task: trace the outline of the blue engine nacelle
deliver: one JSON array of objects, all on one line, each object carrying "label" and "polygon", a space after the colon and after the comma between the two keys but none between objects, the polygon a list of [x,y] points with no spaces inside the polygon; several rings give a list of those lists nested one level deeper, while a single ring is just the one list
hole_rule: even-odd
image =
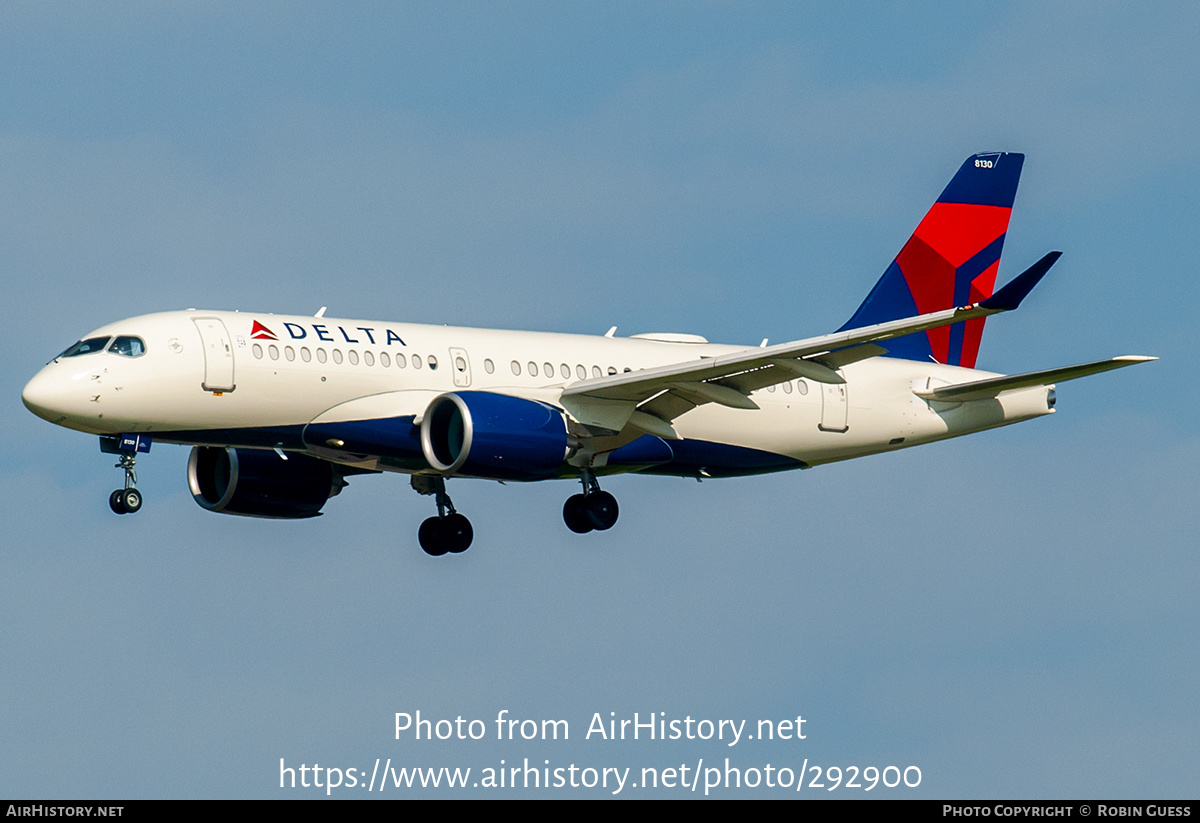
[{"label": "blue engine nacelle", "polygon": [[285,460],[273,451],[211,447],[193,447],[188,462],[188,482],[196,503],[210,511],[246,516],[295,519],[318,516],[322,507],[329,498],[339,493],[346,483],[332,463],[302,455],[292,454]]},{"label": "blue engine nacelle", "polygon": [[421,424],[421,442],[424,455],[430,466],[446,475],[458,473],[488,479],[531,479],[555,476],[570,452],[571,444],[563,411],[549,404],[490,392],[464,391],[444,394],[431,401],[423,416]]}]

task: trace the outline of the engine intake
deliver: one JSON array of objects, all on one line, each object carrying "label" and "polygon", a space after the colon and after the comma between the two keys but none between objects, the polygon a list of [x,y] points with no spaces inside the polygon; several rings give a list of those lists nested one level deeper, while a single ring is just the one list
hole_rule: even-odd
[{"label": "engine intake", "polygon": [[464,391],[440,395],[430,402],[421,421],[421,441],[423,453],[430,466],[446,475],[459,473],[489,479],[528,479],[548,477],[556,474],[569,453],[570,441],[563,412],[550,404],[489,392]]},{"label": "engine intake", "polygon": [[188,483],[194,498],[200,506],[210,511],[246,516],[291,519],[315,517],[328,499],[339,493],[346,484],[341,475],[330,462],[292,453],[286,461],[273,451],[210,447],[193,447],[188,462]]}]

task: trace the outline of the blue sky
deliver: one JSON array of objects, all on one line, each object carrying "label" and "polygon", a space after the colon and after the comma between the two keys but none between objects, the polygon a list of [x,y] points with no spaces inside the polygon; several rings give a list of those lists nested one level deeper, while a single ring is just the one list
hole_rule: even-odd
[{"label": "blue sky", "polygon": [[[0,447],[0,661],[0,795],[37,797],[295,797],[324,793],[279,790],[279,763],[368,768],[379,758],[414,766],[496,767],[500,762],[633,768],[691,763],[920,767],[919,797],[1190,797],[1197,754],[1197,397],[1192,350],[1198,129],[1200,11],[1190,4],[877,3],[848,15],[841,4],[116,4],[5,3],[0,9],[0,262],[6,288],[0,372],[11,434]],[[123,316],[193,306],[441,323],[587,332],[681,331],[751,345],[832,331],[851,314],[964,157],[988,149],[1027,153],[1000,274],[1006,280],[1053,248],[1066,254],[1018,313],[989,321],[979,366],[1017,372],[1128,353],[1161,355],[1161,362],[1061,386],[1054,417],[969,438],[802,473],[714,482],[624,477],[607,482],[623,505],[617,528],[578,539],[559,518],[569,484],[451,483],[455,501],[475,522],[476,546],[449,562],[421,554],[414,530],[432,508],[398,477],[360,477],[313,522],[279,523],[210,515],[187,498],[184,449],[160,444],[138,466],[147,506],[135,517],[114,518],[105,501],[120,476],[90,437],[45,425],[20,406],[20,388],[44,362],[89,330]],[[584,741],[595,713],[748,720],[806,717],[804,742]],[[568,719],[569,742],[395,740],[394,713],[491,721],[504,708],[514,717]]]}]

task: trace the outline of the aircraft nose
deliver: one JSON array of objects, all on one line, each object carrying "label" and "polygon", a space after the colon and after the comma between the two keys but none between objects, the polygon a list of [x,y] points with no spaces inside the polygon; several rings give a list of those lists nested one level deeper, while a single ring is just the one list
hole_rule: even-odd
[{"label": "aircraft nose", "polygon": [[66,417],[67,397],[63,387],[55,375],[47,373],[51,370],[47,368],[42,370],[29,381],[22,391],[22,399],[25,406],[36,415],[50,422],[58,422]]}]

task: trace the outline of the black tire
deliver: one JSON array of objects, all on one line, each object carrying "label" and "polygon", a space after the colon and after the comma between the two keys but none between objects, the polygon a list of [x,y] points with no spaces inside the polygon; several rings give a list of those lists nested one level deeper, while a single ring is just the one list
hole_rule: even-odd
[{"label": "black tire", "polygon": [[615,497],[608,492],[598,491],[586,496],[586,508],[587,516],[595,529],[601,531],[609,529],[616,523],[619,515],[619,508]]},{"label": "black tire", "polygon": [[133,488],[129,488],[121,491],[121,503],[127,513],[135,513],[141,508],[143,501],[142,496],[138,490]]},{"label": "black tire", "polygon": [[418,532],[418,539],[423,551],[432,556],[442,556],[448,551],[442,536],[441,521],[439,517],[431,517],[422,522]]},{"label": "black tire", "polygon": [[588,515],[586,507],[586,497],[582,494],[577,494],[570,497],[565,501],[563,509],[563,520],[570,531],[580,534],[590,532],[595,528]]},{"label": "black tire", "polygon": [[119,489],[114,491],[110,495],[109,502],[110,508],[113,512],[119,515],[128,513],[122,501],[124,490]]},{"label": "black tire", "polygon": [[439,529],[442,542],[450,553],[460,553],[466,551],[471,545],[473,538],[473,529],[468,518],[459,513],[454,513],[442,519]]}]

